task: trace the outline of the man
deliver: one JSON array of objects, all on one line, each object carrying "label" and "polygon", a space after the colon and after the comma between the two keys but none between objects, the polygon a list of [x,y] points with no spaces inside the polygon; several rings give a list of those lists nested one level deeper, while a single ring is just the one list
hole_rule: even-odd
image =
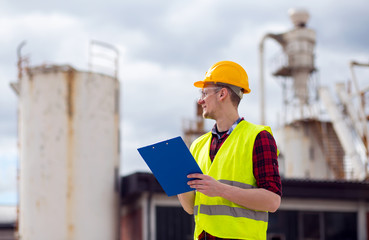
[{"label": "man", "polygon": [[185,211],[195,215],[195,224],[194,239],[266,239],[266,235],[268,220],[268,212],[275,212],[279,207],[281,199],[281,183],[278,169],[277,154],[277,148],[269,127],[249,123],[238,115],[238,105],[244,94],[250,92],[247,73],[239,64],[229,61],[222,61],[215,64],[208,70],[203,81],[194,82],[195,86],[201,88],[201,96],[198,102],[203,107],[203,117],[216,120],[212,131],[196,139],[191,146],[190,150],[204,174],[190,174],[187,178],[194,178],[187,183],[196,191],[179,194],[178,197]]}]

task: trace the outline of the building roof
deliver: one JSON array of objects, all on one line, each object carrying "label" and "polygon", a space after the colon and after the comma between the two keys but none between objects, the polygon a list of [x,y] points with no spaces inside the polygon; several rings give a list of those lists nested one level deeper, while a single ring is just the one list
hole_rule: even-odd
[{"label": "building roof", "polygon": [[308,198],[330,199],[353,200],[362,200],[369,201],[369,182],[359,181],[337,180],[323,180],[301,179],[282,179],[283,197]]},{"label": "building roof", "polygon": [[[324,180],[302,179],[282,179],[282,185],[283,197],[290,198],[330,199],[351,200],[360,200],[369,201],[369,182],[338,180]],[[138,172],[133,174],[122,177],[121,192],[121,196],[123,203],[134,199],[145,192],[156,193],[164,193],[164,192],[152,173]]]},{"label": "building roof", "polygon": [[124,202],[129,202],[136,199],[139,196],[144,192],[155,193],[164,193],[164,191],[152,173],[142,172],[136,172],[136,173],[122,177],[121,180],[121,200],[124,204]]}]

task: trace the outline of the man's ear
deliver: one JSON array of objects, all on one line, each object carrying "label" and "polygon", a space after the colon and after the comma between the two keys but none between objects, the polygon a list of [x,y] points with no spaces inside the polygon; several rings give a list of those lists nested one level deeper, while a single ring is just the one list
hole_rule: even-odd
[{"label": "man's ear", "polygon": [[228,94],[228,90],[226,88],[222,88],[220,91],[220,97],[221,99],[225,99],[225,98]]}]

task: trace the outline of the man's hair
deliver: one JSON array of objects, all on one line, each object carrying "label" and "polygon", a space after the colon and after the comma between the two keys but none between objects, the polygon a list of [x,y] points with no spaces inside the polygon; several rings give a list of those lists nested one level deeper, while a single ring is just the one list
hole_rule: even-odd
[{"label": "man's hair", "polygon": [[241,100],[241,98],[228,86],[220,84],[216,84],[216,86],[222,88],[226,88],[230,96],[231,101],[234,106],[237,107],[238,107]]}]

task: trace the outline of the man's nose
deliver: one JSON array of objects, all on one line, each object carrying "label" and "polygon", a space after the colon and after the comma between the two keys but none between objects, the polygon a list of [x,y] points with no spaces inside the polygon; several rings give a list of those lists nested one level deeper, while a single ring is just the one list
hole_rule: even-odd
[{"label": "man's nose", "polygon": [[204,103],[204,99],[200,98],[197,100],[197,102],[200,106],[201,105]]}]

